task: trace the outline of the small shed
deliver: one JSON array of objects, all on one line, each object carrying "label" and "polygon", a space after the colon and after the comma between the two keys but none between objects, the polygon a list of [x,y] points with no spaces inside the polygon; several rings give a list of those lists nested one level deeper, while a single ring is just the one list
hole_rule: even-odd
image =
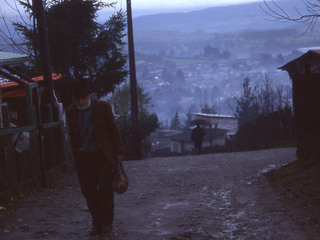
[{"label": "small shed", "polygon": [[[170,137],[171,142],[170,145],[170,151],[173,152],[181,154],[186,153],[192,152],[192,151],[194,147],[194,143],[191,141],[191,137],[192,129],[188,129],[184,131]],[[227,135],[228,130],[224,129],[216,128],[211,129],[205,128],[205,135],[203,139],[203,142],[202,147],[205,148],[211,146],[224,146]]]},{"label": "small shed", "polygon": [[3,126],[2,119],[2,109],[1,105],[2,103],[4,83],[2,82],[7,78],[4,78],[2,73],[4,73],[5,76],[10,75],[7,70],[12,68],[11,67],[24,64],[26,62],[30,59],[29,56],[21,54],[12,53],[4,52],[0,51],[0,128],[4,127]]},{"label": "small shed", "polygon": [[[59,120],[53,120],[53,113],[51,105],[40,105],[39,93],[41,91],[44,80],[43,76],[38,76],[33,78],[27,75],[23,70],[23,64],[31,59],[28,56],[20,54],[10,53],[0,51],[0,111],[0,142],[0,199],[10,196],[28,186],[30,187],[41,183],[43,187],[47,185],[47,179],[66,163],[66,143],[65,139],[63,121]],[[61,74],[54,74],[53,79],[57,80],[61,78]],[[42,116],[46,117],[44,122]]]},{"label": "small shed", "polygon": [[307,158],[320,155],[320,77],[320,50],[309,50],[309,51],[279,68],[280,69],[288,72],[292,82],[293,107],[295,127],[297,138],[297,157]]},{"label": "small shed", "polygon": [[214,114],[197,113],[193,113],[193,114],[195,117],[195,119],[201,119],[205,120],[210,123],[211,127],[214,128],[220,128],[228,130],[228,135],[233,135],[237,132],[238,128],[238,117],[234,116],[234,115]]}]

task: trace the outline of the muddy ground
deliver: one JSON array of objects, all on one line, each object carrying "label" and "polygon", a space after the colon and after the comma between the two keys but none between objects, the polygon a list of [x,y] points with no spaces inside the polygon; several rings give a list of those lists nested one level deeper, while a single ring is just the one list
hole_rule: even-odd
[{"label": "muddy ground", "polygon": [[138,161],[128,161],[124,163],[130,181],[128,190],[125,194],[116,196],[116,204],[114,228],[112,232],[92,238],[87,234],[91,226],[89,214],[79,188],[74,170],[66,172],[51,188],[34,191],[5,210],[0,210],[0,240],[34,239],[71,240],[80,239],[141,240],[179,240],[192,239],[196,240],[225,239],[315,240],[320,239],[320,207],[319,170],[312,165],[316,163],[292,163],[296,158],[294,148],[287,148],[247,152],[161,158],[154,158]]}]

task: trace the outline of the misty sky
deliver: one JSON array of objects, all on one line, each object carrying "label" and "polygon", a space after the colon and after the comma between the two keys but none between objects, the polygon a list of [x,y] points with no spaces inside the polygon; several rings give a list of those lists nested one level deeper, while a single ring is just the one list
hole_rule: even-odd
[{"label": "misty sky", "polygon": [[[133,15],[136,16],[148,14],[151,14],[167,12],[186,11],[202,9],[209,7],[236,4],[255,2],[260,2],[263,0],[131,0],[132,6]],[[117,7],[118,8],[126,9],[126,0],[118,0]]]},{"label": "misty sky", "polygon": [[[246,3],[253,2],[259,2],[263,0],[131,0],[132,6],[133,15],[136,16],[147,14],[161,13],[165,12],[184,11],[203,9],[207,7],[220,6],[225,5]],[[1,12],[5,15],[18,15],[16,12],[12,11],[4,1],[0,0],[0,8]],[[117,4],[116,9],[126,9],[126,0],[117,0]],[[6,1],[14,6],[14,0]],[[108,2],[112,2],[112,0],[104,0]],[[111,11],[110,9],[106,9],[106,11]]]},{"label": "misty sky", "polygon": [[[203,6],[204,7],[211,6],[224,5],[242,3],[254,2],[258,2],[260,0],[132,0],[132,5],[137,8],[141,9],[160,8],[164,8],[162,9],[169,8],[178,8],[183,7],[181,8],[190,7],[199,7]],[[125,2],[124,0],[121,1]]]}]

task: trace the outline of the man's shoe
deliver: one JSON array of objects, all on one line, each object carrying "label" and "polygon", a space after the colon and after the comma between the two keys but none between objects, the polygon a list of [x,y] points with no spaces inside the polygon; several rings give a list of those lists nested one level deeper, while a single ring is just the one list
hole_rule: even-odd
[{"label": "man's shoe", "polygon": [[102,228],[94,227],[90,230],[89,234],[92,236],[98,235],[103,233]]},{"label": "man's shoe", "polygon": [[113,227],[113,225],[111,224],[103,224],[102,228],[102,232],[105,233],[111,232]]}]

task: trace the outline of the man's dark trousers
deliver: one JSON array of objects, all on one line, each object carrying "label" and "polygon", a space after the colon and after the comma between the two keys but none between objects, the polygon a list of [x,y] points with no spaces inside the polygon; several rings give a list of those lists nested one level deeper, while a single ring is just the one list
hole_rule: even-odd
[{"label": "man's dark trousers", "polygon": [[202,152],[202,142],[196,142],[195,141],[194,146],[196,152],[195,153],[196,155],[200,155]]},{"label": "man's dark trousers", "polygon": [[104,224],[112,224],[114,217],[114,193],[112,187],[112,167],[108,165],[107,161],[101,154],[97,153],[86,153],[78,152],[75,157],[77,173],[82,193],[86,200],[88,208],[91,214],[94,226],[99,228]]}]

